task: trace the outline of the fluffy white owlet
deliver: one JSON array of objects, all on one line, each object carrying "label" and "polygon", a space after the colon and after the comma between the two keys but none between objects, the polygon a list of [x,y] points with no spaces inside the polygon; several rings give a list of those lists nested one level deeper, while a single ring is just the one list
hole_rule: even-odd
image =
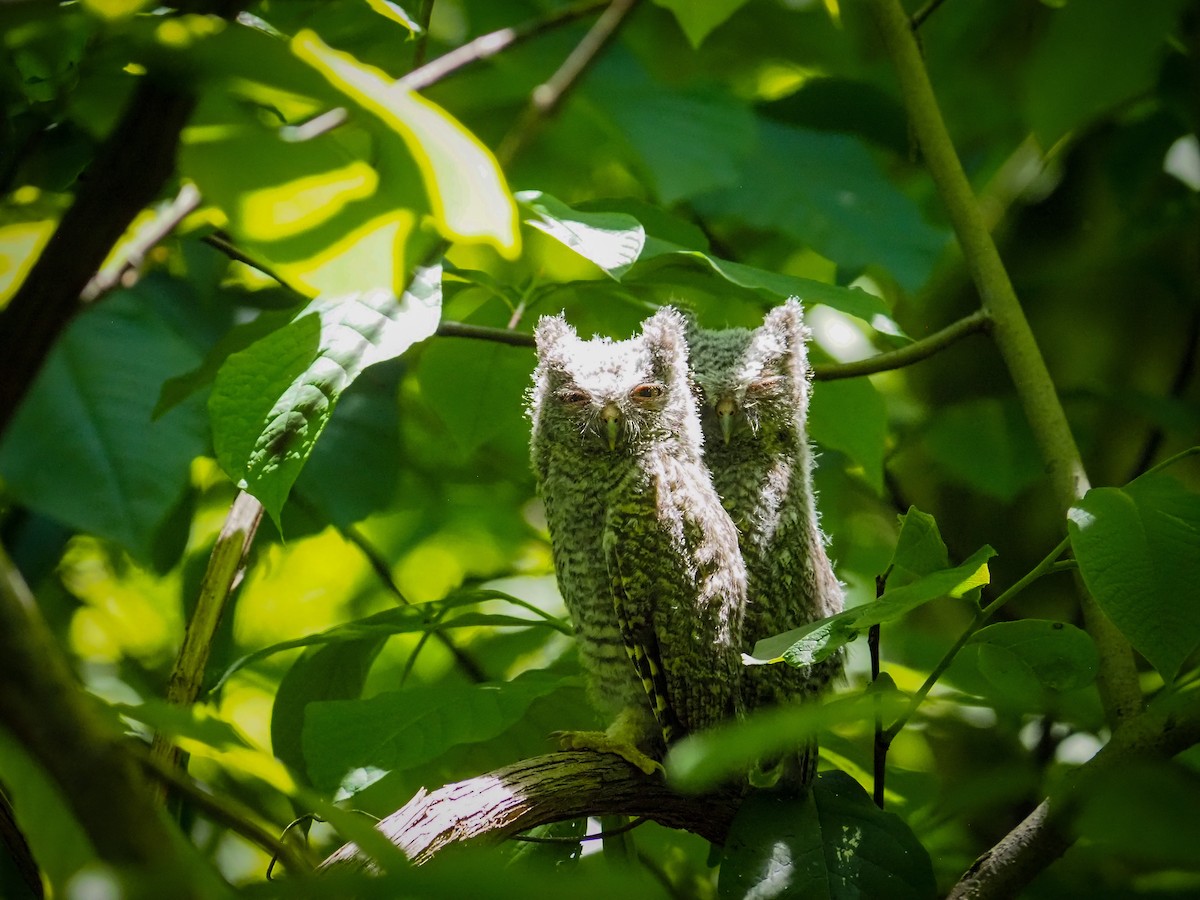
[{"label": "fluffy white owlet", "polygon": [[607,732],[566,735],[565,746],[616,752],[650,773],[667,743],[736,714],[739,701],[741,631],[746,582],[736,531],[713,488],[701,456],[701,426],[689,381],[685,322],[678,312],[666,307],[644,322],[641,334],[623,342],[598,337],[584,342],[562,317],[542,317],[536,331],[538,360],[531,397],[531,453],[546,511],[558,583],[574,624],[593,702],[615,718]]},{"label": "fluffy white owlet", "polygon": [[[757,641],[842,611],[844,595],[829,560],[818,522],[812,479],[813,457],[806,430],[812,379],[805,348],[808,336],[800,303],[793,299],[770,312],[758,329],[709,330],[690,328],[692,378],[700,398],[706,462],[717,490],[739,531],[741,548],[748,575],[748,601],[743,628],[744,648],[749,653]],[[800,701],[818,694],[842,668],[840,657],[801,670],[782,664],[749,667],[744,678],[744,701],[747,711],[763,706]],[[815,746],[808,746],[774,772],[786,786],[803,788],[811,779],[816,763]]]}]

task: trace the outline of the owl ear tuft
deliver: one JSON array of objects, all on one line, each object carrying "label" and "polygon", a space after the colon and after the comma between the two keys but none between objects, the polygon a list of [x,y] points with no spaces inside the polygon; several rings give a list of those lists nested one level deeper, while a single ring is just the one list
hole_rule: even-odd
[{"label": "owl ear tuft", "polygon": [[565,361],[566,357],[564,343],[575,343],[578,339],[576,331],[566,320],[563,313],[556,316],[541,316],[535,330],[535,341],[538,358],[544,361]]},{"label": "owl ear tuft", "polygon": [[771,310],[764,319],[764,325],[768,330],[778,335],[793,352],[798,345],[802,346],[811,336],[810,330],[805,326],[803,308],[799,300],[792,296],[783,304]]},{"label": "owl ear tuft", "polygon": [[643,322],[642,333],[656,365],[669,373],[686,372],[688,363],[687,330],[687,323],[683,315],[671,307],[662,307],[652,316]]}]

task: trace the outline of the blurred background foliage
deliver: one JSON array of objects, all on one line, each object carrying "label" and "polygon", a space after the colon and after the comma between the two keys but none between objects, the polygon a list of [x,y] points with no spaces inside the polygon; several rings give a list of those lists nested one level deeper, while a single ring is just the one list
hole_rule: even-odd
[{"label": "blurred background foliage", "polygon": [[[327,78],[341,52],[393,79],[480,34],[544,17],[562,6],[549,0],[435,0],[426,38],[411,29],[416,3],[254,1],[241,25],[171,18],[133,1],[89,0],[76,4],[6,3],[0,64],[0,303],[14,294],[146,67],[196,86],[200,100],[179,152],[179,176],[201,188],[201,206],[149,255],[142,278],[81,312],[63,335],[0,445],[0,534],[89,689],[107,700],[133,704],[161,696],[206,562],[235,490],[213,447],[221,364],[297,314],[310,297],[398,284],[438,243],[426,222],[451,187],[400,129],[370,118],[371,91],[345,92]],[[852,316],[833,302],[806,300],[818,366],[857,359],[922,338],[980,305],[933,187],[912,147],[891,69],[859,3],[753,0],[743,3],[641,5],[556,116],[534,134],[503,172],[513,192],[539,191],[620,236],[630,220],[645,229],[642,253],[602,259],[568,249],[521,194],[520,255],[494,209],[440,235],[448,239],[440,319],[529,332],[538,315],[563,310],[580,332],[626,337],[657,303],[680,303],[709,325],[752,325],[790,290],[718,271],[709,258],[864,293],[879,315]],[[1094,485],[1117,485],[1200,440],[1200,144],[1200,7],[1189,1],[950,2],[935,6],[918,35],[944,115],[1060,392]],[[376,614],[491,587],[564,618],[527,456],[525,400],[534,358],[529,348],[435,335],[365,370],[343,393],[284,505],[263,523],[211,658],[208,688],[244,655]],[[325,794],[354,792],[353,807],[384,816],[416,792],[551,749],[551,731],[592,726],[570,638],[535,614],[497,598],[443,612],[480,618],[447,633],[462,657],[416,630],[271,652],[240,667],[205,698],[217,715]],[[995,345],[975,335],[914,366],[865,378],[818,383],[811,412],[822,520],[851,606],[871,601],[898,539],[897,515],[914,506],[936,518],[953,565],[990,543],[992,584],[1003,590],[1029,571],[1062,536],[1062,525],[1031,435]],[[1066,766],[1085,760],[1106,736],[1094,685],[1021,693],[991,691],[968,651],[891,750],[887,799],[928,849],[942,890],[1021,819]],[[1192,896],[1200,889],[1197,751],[1174,763],[1120,772],[1080,817],[1081,841],[1031,888],[1029,896]],[[499,147],[530,96],[578,42],[590,18],[553,28],[430,86],[426,96],[489,148]],[[883,628],[882,664],[902,690],[914,690],[971,618],[970,604],[944,599]],[[702,841],[647,825],[635,838],[659,879],[638,880],[640,896],[711,893]],[[261,881],[266,857],[221,829],[189,818],[193,836],[234,883]],[[283,825],[293,814],[280,793],[198,758],[191,770]],[[1079,622],[1069,577],[1038,581],[1001,615]],[[822,760],[871,784],[868,722],[823,737]],[[287,132],[333,106],[351,106],[348,124],[306,141]],[[850,646],[847,691],[864,685],[869,667],[863,641]],[[284,40],[307,30],[328,47],[304,58]],[[477,678],[519,685],[498,701],[480,700]],[[1191,462],[1172,470],[1194,492],[1200,473]],[[227,240],[257,265],[229,258]],[[532,623],[498,628],[504,614]],[[1162,680],[1144,665],[1147,689]]]}]

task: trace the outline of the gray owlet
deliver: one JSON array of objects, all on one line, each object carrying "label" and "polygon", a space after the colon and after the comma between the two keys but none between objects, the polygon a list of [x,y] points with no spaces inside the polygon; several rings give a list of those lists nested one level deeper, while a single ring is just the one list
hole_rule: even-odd
[{"label": "gray owlet", "polygon": [[734,715],[740,698],[742,623],[746,577],[734,526],[715,492],[701,457],[701,426],[689,380],[685,322],[678,312],[666,307],[644,322],[641,334],[622,342],[599,337],[584,342],[562,317],[542,317],[536,331],[538,359],[531,399],[531,455],[545,505],[558,583],[574,625],[593,702],[616,717],[607,732],[567,734],[563,746],[615,752],[651,773],[666,743]]},{"label": "gray owlet", "polygon": [[[818,522],[812,480],[813,458],[806,431],[811,381],[806,349],[808,336],[800,303],[793,298],[766,315],[763,325],[753,331],[739,328],[718,331],[690,328],[692,376],[700,398],[706,460],[716,489],[739,530],[742,554],[748,572],[748,602],[743,629],[745,651],[751,651],[756,641],[843,611],[843,592],[830,563]],[[799,701],[816,695],[841,670],[842,660],[837,658],[801,670],[782,664],[750,667],[745,675],[744,700],[746,711],[769,705]],[[788,761],[774,772],[787,786],[803,788],[816,768],[815,746],[798,750],[795,765]]]}]

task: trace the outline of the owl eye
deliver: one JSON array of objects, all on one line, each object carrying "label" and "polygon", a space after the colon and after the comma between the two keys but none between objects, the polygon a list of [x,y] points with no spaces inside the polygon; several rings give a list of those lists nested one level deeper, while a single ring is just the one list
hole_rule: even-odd
[{"label": "owl eye", "polygon": [[635,387],[630,393],[631,397],[638,400],[653,400],[662,396],[664,392],[664,388],[661,384],[655,383],[644,383]]},{"label": "owl eye", "polygon": [[565,388],[558,391],[556,395],[560,402],[570,406],[579,406],[586,403],[590,400],[590,396],[583,390],[575,388]]}]

